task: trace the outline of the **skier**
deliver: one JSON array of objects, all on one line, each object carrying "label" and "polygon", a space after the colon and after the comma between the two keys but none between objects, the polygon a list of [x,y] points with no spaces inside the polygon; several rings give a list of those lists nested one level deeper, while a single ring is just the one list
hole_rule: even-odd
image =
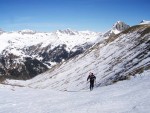
[{"label": "skier", "polygon": [[96,78],[93,73],[90,72],[89,77],[88,75],[87,82],[90,78],[90,91],[92,91],[94,86],[94,81],[95,83]]}]

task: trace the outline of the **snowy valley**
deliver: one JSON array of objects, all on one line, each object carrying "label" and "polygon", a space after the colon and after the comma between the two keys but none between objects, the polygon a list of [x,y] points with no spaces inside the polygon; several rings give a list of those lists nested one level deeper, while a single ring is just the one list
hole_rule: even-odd
[{"label": "snowy valley", "polygon": [[[131,27],[123,22],[119,21],[106,33],[99,33],[87,31],[73,31],[68,29],[63,31],[61,30],[51,33],[38,33],[30,30],[8,33],[3,32],[0,37],[3,43],[1,49],[1,56],[0,71],[2,76],[7,76],[5,80],[0,85],[0,89],[2,96],[0,97],[1,101],[0,113],[92,113],[149,113],[150,99],[150,90],[149,86],[150,74],[150,26],[149,21],[143,21],[139,25],[131,26]],[[93,91],[89,91],[89,84],[86,80],[89,72],[93,72],[96,77],[95,87]],[[12,73],[8,70],[12,70],[17,68],[17,73]],[[8,78],[22,79],[26,80],[14,80]],[[18,77],[9,77],[13,75]]]}]

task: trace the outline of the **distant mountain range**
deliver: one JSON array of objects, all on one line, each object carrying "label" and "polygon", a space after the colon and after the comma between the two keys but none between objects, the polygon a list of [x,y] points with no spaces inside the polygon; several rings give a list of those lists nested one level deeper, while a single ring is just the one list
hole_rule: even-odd
[{"label": "distant mountain range", "polygon": [[46,32],[48,33],[41,32],[37,32],[30,30],[23,30],[15,32],[1,32],[0,39],[2,43],[1,42],[0,49],[0,75],[4,75],[8,78],[21,79],[28,79],[33,77],[47,70],[58,63],[60,63],[65,60],[72,58],[77,55],[82,53],[93,45],[96,41],[102,34],[102,33],[93,32],[89,31],[75,31],[68,29],[64,30],[58,30],[54,32]]}]

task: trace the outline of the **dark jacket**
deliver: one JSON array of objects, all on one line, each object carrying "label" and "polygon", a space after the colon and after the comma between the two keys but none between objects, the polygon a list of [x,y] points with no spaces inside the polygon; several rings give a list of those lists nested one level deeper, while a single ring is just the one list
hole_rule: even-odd
[{"label": "dark jacket", "polygon": [[92,74],[90,74],[87,79],[87,82],[90,78],[90,81],[93,81],[97,78]]}]

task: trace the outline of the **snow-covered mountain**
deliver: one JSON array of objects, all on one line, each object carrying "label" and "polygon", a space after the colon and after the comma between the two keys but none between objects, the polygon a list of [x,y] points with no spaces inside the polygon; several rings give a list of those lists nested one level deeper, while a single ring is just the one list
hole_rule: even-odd
[{"label": "snow-covered mountain", "polygon": [[131,76],[135,76],[137,74],[141,74],[145,71],[150,69],[150,25],[146,24],[148,25],[139,25],[133,26],[118,34],[112,37],[112,36],[100,42],[95,44],[94,46],[78,56],[67,61],[62,62],[61,64],[57,65],[50,70],[46,72],[41,74],[30,80],[24,82],[22,81],[6,81],[10,84],[18,84],[24,86],[28,86],[34,88],[47,88],[61,90],[68,90],[66,91],[73,90],[81,90],[86,89],[89,87],[86,82],[87,77],[89,72],[93,72],[96,76],[97,78],[96,82],[97,80],[96,86],[104,86],[112,84],[123,80],[130,79]]},{"label": "snow-covered mountain", "polygon": [[37,32],[29,29],[25,29],[25,30],[18,31],[18,33],[25,34],[35,34]]},{"label": "snow-covered mountain", "polygon": [[121,21],[117,21],[113,26],[112,29],[105,33],[104,36],[113,36],[129,28],[130,26],[125,23]]},{"label": "snow-covered mountain", "polygon": [[73,57],[84,52],[87,49],[93,45],[97,39],[98,38],[100,37],[101,33],[99,33],[88,31],[74,31],[70,29],[66,29],[68,30],[58,30],[54,32],[42,33],[44,32],[38,32],[30,30],[23,30],[15,32],[2,32],[4,33],[0,35],[1,46],[0,44],[0,74],[3,75],[7,75],[7,77],[19,79],[28,79],[33,77],[40,73],[44,72],[45,71],[50,67],[51,67],[56,64]]},{"label": "snow-covered mountain", "polygon": [[142,24],[150,24],[150,21],[144,20],[143,20],[139,23]]}]

